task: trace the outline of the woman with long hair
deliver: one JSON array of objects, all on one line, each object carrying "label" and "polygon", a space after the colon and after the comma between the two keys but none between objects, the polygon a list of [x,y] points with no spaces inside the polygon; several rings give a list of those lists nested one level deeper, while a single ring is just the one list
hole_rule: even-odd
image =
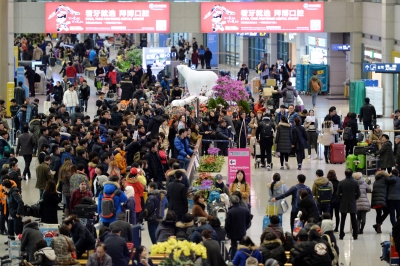
[{"label": "woman with long hair", "polygon": [[177,129],[178,131],[183,128],[183,129],[187,127],[186,118],[186,116],[185,115],[181,115],[179,118],[178,126]]},{"label": "woman with long hair", "polygon": [[360,196],[357,200],[356,202],[357,208],[357,216],[358,234],[363,234],[363,230],[365,226],[366,222],[366,213],[370,211],[371,207],[367,194],[367,193],[371,193],[371,188],[365,181],[365,180],[360,172],[355,172],[357,173],[353,173],[353,178],[358,182],[360,190]]},{"label": "woman with long hair", "polygon": [[170,120],[172,121],[171,125],[169,129],[168,139],[169,143],[169,151],[171,151],[171,155],[170,158],[176,158],[177,156],[177,155],[174,148],[174,141],[175,137],[178,135],[178,128],[177,130],[178,124],[178,120]]},{"label": "woman with long hair", "polygon": [[335,223],[336,221],[334,232],[338,232],[340,220],[339,211],[340,213],[340,200],[338,196],[337,195],[337,191],[339,183],[338,179],[337,178],[335,170],[329,170],[327,174],[327,179],[332,183],[333,187],[333,192],[330,204],[330,214],[332,221],[333,219],[333,214],[335,214]]},{"label": "woman with long hair", "polygon": [[313,146],[317,155],[318,155],[318,142],[317,144],[318,136],[318,120],[315,116],[314,114],[314,110],[310,110],[308,116],[310,116],[305,118],[304,124],[303,124],[307,134],[308,146],[308,159],[311,159],[311,147]]},{"label": "woman with long hair", "polygon": [[199,125],[195,123],[193,125],[192,123],[191,129],[190,140],[190,144],[194,146],[197,144],[197,141],[200,135],[199,132]]},{"label": "woman with long hair", "polygon": [[325,116],[325,120],[322,124],[322,131],[323,135],[322,139],[322,143],[324,146],[324,153],[325,161],[328,165],[329,162],[330,156],[330,145],[334,143],[335,143],[335,136],[337,132],[334,128],[334,124],[332,120],[331,121],[330,116]]},{"label": "woman with long hair", "polygon": [[305,157],[305,153],[304,151],[306,147],[307,149],[307,137],[306,132],[304,128],[301,124],[301,119],[297,116],[294,120],[295,125],[292,130],[292,146],[295,150],[298,167],[299,168],[296,169],[301,170],[302,166],[302,163]]},{"label": "woman with long hair", "polygon": [[[284,194],[288,191],[288,189],[286,185],[282,180],[281,182],[281,176],[278,172],[273,175],[273,182],[267,184],[268,190],[270,197],[270,199],[275,198]],[[277,204],[274,206],[278,206],[278,213],[277,213],[280,219],[281,223],[283,222],[282,218],[283,212],[284,214],[281,204],[282,199],[273,204]],[[269,204],[271,203],[266,203]]]},{"label": "woman with long hair", "polygon": [[133,258],[133,266],[155,266],[150,258],[147,258],[148,253],[146,247],[141,245],[135,248],[135,252]]},{"label": "woman with long hair", "polygon": [[374,145],[376,145],[377,150],[381,149],[382,145],[382,137],[383,133],[379,125],[375,125],[369,137],[370,143]]},{"label": "woman with long hair", "polygon": [[212,216],[207,214],[206,211],[206,207],[204,195],[201,193],[196,193],[193,198],[193,200],[194,204],[192,209],[192,213],[194,216],[195,217],[204,217],[208,219],[206,220],[210,220],[212,217]]},{"label": "woman with long hair", "polygon": [[65,216],[69,216],[69,204],[71,195],[70,188],[70,179],[72,175],[76,173],[77,169],[75,164],[74,166],[69,158],[64,159],[64,164],[60,167],[59,174],[58,182],[59,182],[58,186],[62,185],[62,201],[64,205],[64,212]]},{"label": "woman with long hair", "polygon": [[234,181],[231,185],[230,187],[230,191],[231,195],[234,191],[236,191],[240,192],[241,195],[243,200],[244,200],[249,204],[250,189],[250,185],[246,182],[245,174],[243,170],[238,170],[236,174],[236,177]]},{"label": "woman with long hair", "polygon": [[58,224],[58,217],[57,213],[58,209],[58,203],[60,202],[60,198],[56,190],[56,185],[54,181],[50,180],[46,182],[46,187],[43,194],[41,208],[42,213],[41,214],[41,221],[42,223],[53,224]]}]

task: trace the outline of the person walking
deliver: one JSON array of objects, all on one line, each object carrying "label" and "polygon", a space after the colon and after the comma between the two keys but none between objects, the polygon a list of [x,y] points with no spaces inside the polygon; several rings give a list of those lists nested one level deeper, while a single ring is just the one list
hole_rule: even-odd
[{"label": "person walking", "polygon": [[357,199],[356,203],[357,207],[357,224],[358,234],[363,234],[363,230],[365,226],[366,222],[366,213],[370,211],[371,207],[370,203],[367,196],[367,193],[371,193],[371,189],[369,185],[364,181],[366,180],[362,177],[362,173],[358,172],[354,173],[353,174],[354,179],[358,182],[360,189],[360,197]]},{"label": "person walking", "polygon": [[[316,174],[316,178],[314,181],[312,188],[312,193],[317,203],[319,211],[320,216],[321,215],[325,212],[330,212],[330,202],[332,201],[327,202],[323,202],[328,199],[329,195],[319,195],[319,191],[326,190],[331,190],[331,193],[333,193],[333,184],[327,179],[329,178],[324,177],[324,173],[322,169],[318,169],[315,173]],[[332,200],[332,194],[331,196],[330,194],[331,198]],[[324,199],[321,198],[324,197]]]},{"label": "person walking", "polygon": [[391,174],[393,175],[390,178],[390,182],[395,184],[388,186],[388,191],[387,206],[389,210],[390,215],[390,219],[392,226],[394,226],[396,222],[396,217],[400,216],[400,182],[399,173],[398,169],[393,169]]},{"label": "person walking", "polygon": [[318,76],[316,71],[313,71],[313,75],[310,79],[308,83],[308,91],[311,93],[312,97],[312,103],[314,110],[316,107],[316,100],[319,93],[321,92],[322,84]]},{"label": "person walking", "polygon": [[391,179],[389,174],[385,171],[378,171],[375,175],[375,181],[373,184],[371,202],[371,208],[376,209],[376,224],[373,225],[373,227],[377,233],[382,233],[381,226],[386,218],[389,214],[389,211],[387,207],[388,189],[388,185],[393,183],[395,179]]},{"label": "person walking", "polygon": [[357,210],[357,206],[356,202],[359,198],[361,194],[359,186],[357,181],[352,177],[353,171],[349,168],[345,170],[345,179],[339,182],[337,194],[340,200],[340,207],[341,219],[339,239],[343,240],[344,236],[345,236],[344,229],[347,213],[350,213],[351,221],[353,232],[353,237],[355,241],[358,236],[358,229],[356,216]]},{"label": "person walking", "polygon": [[372,130],[373,128],[373,124],[377,123],[376,122],[376,117],[377,119],[375,107],[371,104],[370,105],[370,100],[368,97],[364,99],[364,104],[360,109],[359,120],[361,124],[362,121],[364,128],[364,130]]},{"label": "person walking", "polygon": [[175,178],[172,182],[167,185],[167,196],[166,194],[168,201],[168,209],[171,210],[175,212],[179,221],[181,221],[182,217],[188,212],[187,189],[188,189],[182,182],[182,180],[183,172],[179,170],[175,172]]},{"label": "person walking", "polygon": [[314,110],[310,110],[309,112],[309,116],[307,117],[306,118],[303,125],[306,131],[308,144],[308,159],[311,159],[311,148],[314,147],[317,157],[314,159],[318,159],[318,141],[317,143],[318,137],[318,120],[315,116],[314,114]]},{"label": "person walking", "polygon": [[[283,97],[283,103],[287,104],[287,105],[296,103],[295,102],[295,100],[298,96],[297,90],[293,87],[291,82],[289,80],[286,84],[286,87],[280,91],[280,93]],[[284,82],[283,84],[285,84]]]},{"label": "person walking", "polygon": [[349,154],[353,154],[354,146],[356,145],[357,141],[356,134],[360,132],[358,129],[357,119],[357,115],[354,113],[350,113],[350,118],[347,122],[345,127],[344,128],[343,137],[346,149],[346,158]]},{"label": "person walking", "polygon": [[338,232],[338,231],[340,220],[339,211],[340,213],[340,201],[338,195],[337,197],[337,193],[339,182],[337,178],[335,170],[329,170],[327,174],[327,179],[332,183],[333,187],[333,192],[330,204],[330,216],[332,220],[333,218],[333,214],[335,214],[335,220],[336,220],[334,232]]},{"label": "person walking", "polygon": [[294,120],[294,124],[295,124],[294,128],[292,130],[292,138],[291,147],[295,150],[298,168],[297,166],[297,170],[301,170],[302,166],[302,163],[305,157],[305,153],[304,150],[308,147],[307,145],[307,141],[308,141],[306,132],[304,128],[301,124],[301,120],[298,116]]},{"label": "person walking", "polygon": [[232,250],[231,257],[235,257],[237,249],[238,242],[246,235],[247,229],[249,229],[251,225],[250,213],[248,209],[239,206],[240,201],[239,197],[233,195],[230,199],[232,206],[228,211],[225,224],[225,228],[227,235],[231,240],[231,246]]},{"label": "person walking", "polygon": [[[86,80],[83,80],[82,84],[79,89],[80,93],[79,96],[79,104],[80,110],[87,112],[88,105],[88,101],[90,97],[90,88],[88,85]],[[85,106],[85,108],[82,107]]]},{"label": "person walking", "polygon": [[337,132],[334,127],[333,121],[331,119],[330,121],[330,116],[327,116],[322,124],[322,131],[323,135],[322,139],[322,143],[324,146],[324,153],[325,161],[328,165],[329,164],[330,156],[330,145],[334,143],[335,143],[335,136]]},{"label": "person walking", "polygon": [[[256,133],[255,134],[257,141],[260,145],[261,157],[261,167],[265,167],[265,157],[267,157],[267,166],[266,166],[268,171],[271,171],[272,156],[273,134],[274,130],[275,132],[275,126],[272,122],[269,116],[264,116],[261,121],[257,121],[257,118],[254,118],[255,122],[253,125],[256,129]],[[257,112],[257,116],[258,118],[258,114]]]},{"label": "person walking", "polygon": [[390,175],[393,166],[395,166],[395,159],[392,148],[392,144],[387,134],[383,134],[381,139],[382,143],[382,148],[378,150],[375,154],[375,155],[379,155],[380,163],[380,167],[382,170],[386,170]]},{"label": "person walking", "polygon": [[275,140],[276,148],[276,152],[280,152],[280,162],[281,166],[280,169],[284,171],[284,165],[283,167],[284,162],[287,169],[290,169],[288,161],[289,154],[291,151],[291,145],[292,135],[291,126],[288,122],[288,120],[286,116],[281,116],[281,120],[278,125],[277,127],[277,131]]},{"label": "person walking", "polygon": [[27,124],[22,127],[22,133],[18,138],[18,142],[16,152],[16,156],[21,155],[23,156],[25,164],[25,166],[24,170],[22,174],[24,180],[25,180],[27,175],[29,180],[31,178],[30,165],[31,164],[33,151],[36,145],[36,142],[32,133],[29,132],[29,128]]},{"label": "person walking", "polygon": [[[278,172],[273,175],[273,182],[267,184],[270,200],[270,202],[272,198],[276,198],[280,196],[285,194],[288,190],[288,189],[284,181],[281,181],[281,176]],[[278,208],[278,215],[282,222],[282,216],[284,212],[282,208],[281,200],[278,200],[277,204]]]},{"label": "person walking", "polygon": [[69,87],[70,88],[66,91],[65,92],[63,96],[63,103],[65,104],[67,111],[70,115],[74,113],[76,105],[77,106],[78,106],[79,100],[73,84],[70,84]]}]

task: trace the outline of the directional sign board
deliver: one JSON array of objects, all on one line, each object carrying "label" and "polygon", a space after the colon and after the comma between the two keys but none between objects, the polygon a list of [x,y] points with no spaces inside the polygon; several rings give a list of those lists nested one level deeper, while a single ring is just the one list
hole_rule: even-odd
[{"label": "directional sign board", "polygon": [[385,73],[400,73],[400,64],[390,63],[364,63],[363,68],[364,72],[368,72]]},{"label": "directional sign board", "polygon": [[245,174],[246,181],[250,186],[251,180],[250,176],[251,172],[251,163],[250,165],[251,156],[250,149],[248,148],[230,148],[232,149],[228,149],[228,183],[231,184],[233,183],[236,177],[236,174],[238,170],[243,170]]}]

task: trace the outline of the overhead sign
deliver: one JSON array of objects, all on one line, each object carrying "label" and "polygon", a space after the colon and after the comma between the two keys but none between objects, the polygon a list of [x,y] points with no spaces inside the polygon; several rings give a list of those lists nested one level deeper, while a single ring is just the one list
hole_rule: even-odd
[{"label": "overhead sign", "polygon": [[250,170],[251,170],[250,160],[251,156],[250,149],[248,148],[231,148],[229,149],[228,150],[228,183],[231,184],[233,183],[236,177],[236,174],[238,170],[243,170],[245,174],[246,181],[250,186],[251,181],[250,174],[251,174]]},{"label": "overhead sign", "polygon": [[269,37],[269,34],[265,32],[258,33],[256,32],[248,32],[244,33],[244,32],[242,33],[236,33],[236,36],[252,37]]},{"label": "overhead sign", "polygon": [[332,50],[335,51],[350,51],[350,44],[332,44]]},{"label": "overhead sign", "polygon": [[363,68],[364,72],[368,72],[387,73],[400,73],[400,64],[390,63],[364,63]]},{"label": "overhead sign", "polygon": [[82,33],[130,33],[162,33],[170,31],[170,3],[166,2],[157,2],[153,3],[143,2],[122,2],[124,3],[106,2],[97,3],[91,2],[45,2],[45,31],[48,33],[65,32]]},{"label": "overhead sign", "polygon": [[214,32],[237,33],[260,32],[324,32],[324,2],[256,2],[243,4],[239,2],[201,2],[201,31],[204,33]]}]

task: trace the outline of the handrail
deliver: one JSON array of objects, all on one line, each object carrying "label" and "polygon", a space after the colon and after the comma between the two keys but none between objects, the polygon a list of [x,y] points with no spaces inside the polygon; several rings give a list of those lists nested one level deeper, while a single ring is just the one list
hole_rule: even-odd
[{"label": "handrail", "polygon": [[[186,171],[188,179],[189,179],[189,184],[191,184],[193,180],[193,176],[196,169],[195,162],[196,154],[193,154],[191,157],[189,164]],[[198,151],[202,141],[202,135],[199,135],[196,145],[198,147],[193,151],[197,152]]]}]

